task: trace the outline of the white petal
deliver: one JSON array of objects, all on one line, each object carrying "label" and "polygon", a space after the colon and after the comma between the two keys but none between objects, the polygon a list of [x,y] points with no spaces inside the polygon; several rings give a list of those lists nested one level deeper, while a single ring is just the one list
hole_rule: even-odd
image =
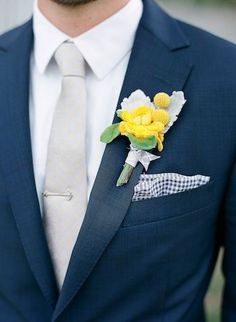
[{"label": "white petal", "polygon": [[146,106],[154,108],[154,106],[149,97],[146,96],[144,92],[140,90],[137,90],[131,94],[128,98],[125,98],[121,104],[122,110],[131,111],[131,110],[140,106]]},{"label": "white petal", "polygon": [[183,107],[186,102],[186,100],[182,91],[178,91],[180,92],[173,92],[172,96],[171,97],[171,103],[169,107],[167,109],[168,114],[169,112],[170,117],[170,121],[168,125],[167,125],[165,129],[165,133],[166,133],[177,119]]}]

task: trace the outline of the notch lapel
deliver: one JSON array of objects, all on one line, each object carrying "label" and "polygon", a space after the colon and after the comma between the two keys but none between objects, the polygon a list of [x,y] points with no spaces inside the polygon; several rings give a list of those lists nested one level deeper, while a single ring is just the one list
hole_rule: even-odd
[{"label": "notch lapel", "polygon": [[[131,202],[135,184],[137,184],[140,175],[143,169],[141,163],[136,167],[128,184],[121,187],[116,187],[116,182],[128,153],[129,142],[125,137],[120,137],[106,147],[98,173],[93,187],[84,221],[75,246],[72,255],[63,287],[54,313],[53,322],[60,315],[76,294],[84,283],[93,269],[106,248],[118,230],[123,220]],[[151,1],[145,2],[143,16],[139,26],[122,90],[120,95],[118,108],[124,97],[128,97],[134,90],[141,89],[152,98],[159,91],[165,91],[169,93],[173,91],[182,89],[190,73],[192,65],[185,60],[184,56],[176,51],[188,47],[188,43],[175,21],[167,15]],[[114,122],[118,122],[118,118],[115,115]]]},{"label": "notch lapel", "polygon": [[0,161],[0,165],[8,192],[9,200],[26,256],[32,271],[45,297],[54,308],[57,298],[56,283],[44,234],[34,178],[30,136],[29,117],[29,75],[30,71],[29,66],[33,40],[32,26],[31,21],[26,24],[7,37],[1,39],[0,46],[1,53],[0,64],[0,68],[1,72],[0,77],[1,117],[0,122],[1,127],[0,144],[1,148]]}]

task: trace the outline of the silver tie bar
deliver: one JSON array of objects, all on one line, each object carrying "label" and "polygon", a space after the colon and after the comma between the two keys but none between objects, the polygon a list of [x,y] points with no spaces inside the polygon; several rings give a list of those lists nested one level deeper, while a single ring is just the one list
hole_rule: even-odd
[{"label": "silver tie bar", "polygon": [[55,193],[46,191],[42,193],[43,197],[47,198],[50,197],[62,197],[66,198],[67,201],[69,201],[73,198],[73,194],[69,191],[68,191],[65,193]]}]

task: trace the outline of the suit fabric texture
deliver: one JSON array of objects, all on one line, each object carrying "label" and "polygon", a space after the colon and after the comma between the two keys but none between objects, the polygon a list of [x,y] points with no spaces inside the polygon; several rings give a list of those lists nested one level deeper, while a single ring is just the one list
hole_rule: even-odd
[{"label": "suit fabric texture", "polygon": [[222,322],[236,322],[236,170],[235,166],[236,134],[236,46],[170,17],[151,0],[145,0],[143,16],[140,22],[120,98],[119,107],[121,100],[139,88],[152,98],[157,91],[164,91],[170,93],[175,90],[184,90],[187,101],[178,120],[166,136],[165,147],[160,159],[151,163],[148,174],[177,173],[189,176],[200,174],[211,178],[210,182],[201,187],[172,195],[132,202],[134,188],[144,170],[141,164],[136,167],[131,179],[127,185],[117,188],[115,184],[127,154],[128,141],[122,137],[107,146],[92,190],[85,218],[74,249],[62,290],[58,293],[41,218],[34,178],[30,137],[29,116],[30,57],[33,44],[32,20],[0,37],[0,224],[0,322],[7,322],[135,322],[205,322],[203,301],[221,244],[225,247],[224,263],[223,267],[226,280],[222,313]]}]

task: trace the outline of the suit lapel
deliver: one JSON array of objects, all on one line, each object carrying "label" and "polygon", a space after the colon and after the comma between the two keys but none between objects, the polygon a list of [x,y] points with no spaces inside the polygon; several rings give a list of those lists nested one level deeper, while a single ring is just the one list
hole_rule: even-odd
[{"label": "suit lapel", "polygon": [[1,117],[1,127],[0,144],[1,148],[0,161],[1,170],[3,173],[10,202],[20,236],[29,264],[38,283],[43,293],[54,308],[57,297],[56,285],[42,224],[40,211],[37,196],[34,177],[31,148],[29,121],[29,64],[33,41],[31,21],[27,24],[15,31],[12,37],[6,37],[7,42],[1,41],[0,46],[3,52],[1,53],[0,66],[1,73],[0,77]]},{"label": "suit lapel", "polygon": [[[53,320],[59,316],[81,287],[93,269],[99,259],[119,228],[129,207],[132,198],[134,187],[138,180],[143,168],[140,164],[137,166],[128,184],[122,187],[116,188],[116,181],[122,169],[122,166],[127,156],[129,144],[126,138],[120,137],[111,144],[107,145],[102,160],[91,194],[85,218],[74,249],[63,288],[56,307]],[[152,98],[157,91],[165,91],[171,93],[175,90],[181,90],[183,87],[191,70],[191,64],[184,59],[184,55],[180,55],[177,49],[182,49],[188,47],[188,43],[175,21],[170,18],[151,1],[147,0],[144,7],[144,13],[138,29],[135,42],[127,72],[120,96],[118,107],[123,98],[129,96],[131,92],[137,89],[141,89]],[[115,115],[114,122],[119,121]]]}]

